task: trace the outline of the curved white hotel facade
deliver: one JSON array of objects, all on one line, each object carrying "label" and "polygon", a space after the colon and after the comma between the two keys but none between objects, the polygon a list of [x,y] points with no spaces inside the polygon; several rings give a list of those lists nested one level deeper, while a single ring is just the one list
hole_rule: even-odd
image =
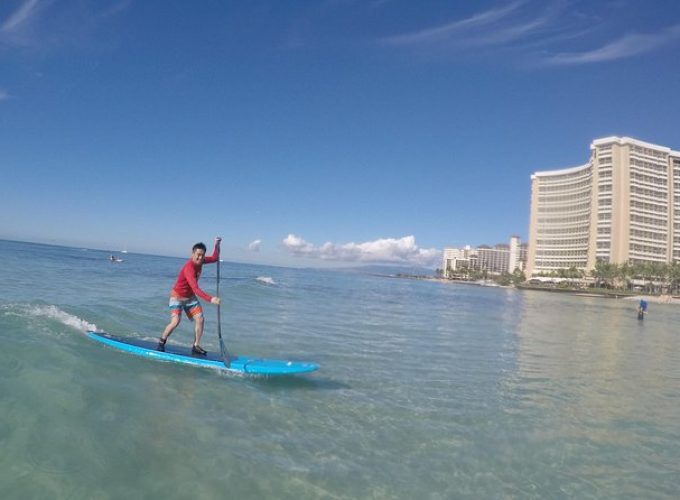
[{"label": "curved white hotel facade", "polygon": [[593,269],[598,260],[616,263],[671,262],[680,260],[680,153],[671,149],[625,137],[609,137],[592,141],[590,160],[583,165],[567,169],[539,172],[532,175],[532,190],[527,275],[531,276],[571,267],[584,270]]}]

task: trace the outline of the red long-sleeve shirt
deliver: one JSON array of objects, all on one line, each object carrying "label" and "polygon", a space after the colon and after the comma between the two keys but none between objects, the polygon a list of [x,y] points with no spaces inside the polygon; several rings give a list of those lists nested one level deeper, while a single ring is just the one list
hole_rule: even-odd
[{"label": "red long-sleeve shirt", "polygon": [[[207,301],[211,301],[212,297],[201,289],[198,284],[198,280],[202,270],[202,264],[198,265],[194,264],[193,260],[189,259],[181,269],[176,282],[172,290],[173,295],[184,298],[189,298],[196,295]],[[206,256],[203,263],[206,264],[217,262],[219,258],[219,248],[216,244],[212,256]]]}]

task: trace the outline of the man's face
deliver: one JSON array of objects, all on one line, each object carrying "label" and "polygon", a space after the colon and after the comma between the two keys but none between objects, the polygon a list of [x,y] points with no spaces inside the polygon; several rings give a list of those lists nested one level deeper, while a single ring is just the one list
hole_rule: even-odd
[{"label": "man's face", "polygon": [[199,265],[203,264],[205,256],[205,251],[201,249],[196,249],[192,254],[192,260],[194,264]]}]

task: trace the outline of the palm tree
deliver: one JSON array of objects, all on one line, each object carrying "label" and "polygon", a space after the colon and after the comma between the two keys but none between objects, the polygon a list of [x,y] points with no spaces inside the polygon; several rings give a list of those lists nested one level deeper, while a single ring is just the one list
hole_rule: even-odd
[{"label": "palm tree", "polygon": [[672,294],[677,293],[678,286],[680,283],[680,262],[676,261],[669,265],[668,278],[669,276],[669,293]]},{"label": "palm tree", "polygon": [[[652,266],[653,275],[660,283],[658,292],[662,294],[664,286],[667,286],[667,280],[669,273],[669,268],[668,264],[659,262],[653,262],[651,268]],[[653,284],[653,290],[657,291],[654,287],[654,281]]]},{"label": "palm tree", "polygon": [[604,282],[605,285],[610,288],[613,286],[613,279],[617,276],[618,272],[618,268],[617,264],[612,263],[602,260],[596,262],[595,271],[594,269],[593,276],[600,282]]}]

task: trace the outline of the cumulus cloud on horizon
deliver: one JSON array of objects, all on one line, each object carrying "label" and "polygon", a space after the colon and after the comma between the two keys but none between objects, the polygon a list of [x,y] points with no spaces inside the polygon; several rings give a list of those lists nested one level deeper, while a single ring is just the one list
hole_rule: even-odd
[{"label": "cumulus cloud on horizon", "polygon": [[434,265],[439,261],[441,252],[435,248],[425,249],[418,246],[413,235],[403,237],[398,239],[392,238],[386,238],[360,243],[354,243],[338,244],[327,242],[319,246],[313,244],[294,234],[289,234],[282,242],[283,247],[295,256],[313,258],[343,262],[363,262],[412,264],[426,266]]},{"label": "cumulus cloud on horizon", "polygon": [[252,252],[259,252],[260,250],[262,241],[259,239],[257,239],[253,241],[248,245],[248,249]]}]

